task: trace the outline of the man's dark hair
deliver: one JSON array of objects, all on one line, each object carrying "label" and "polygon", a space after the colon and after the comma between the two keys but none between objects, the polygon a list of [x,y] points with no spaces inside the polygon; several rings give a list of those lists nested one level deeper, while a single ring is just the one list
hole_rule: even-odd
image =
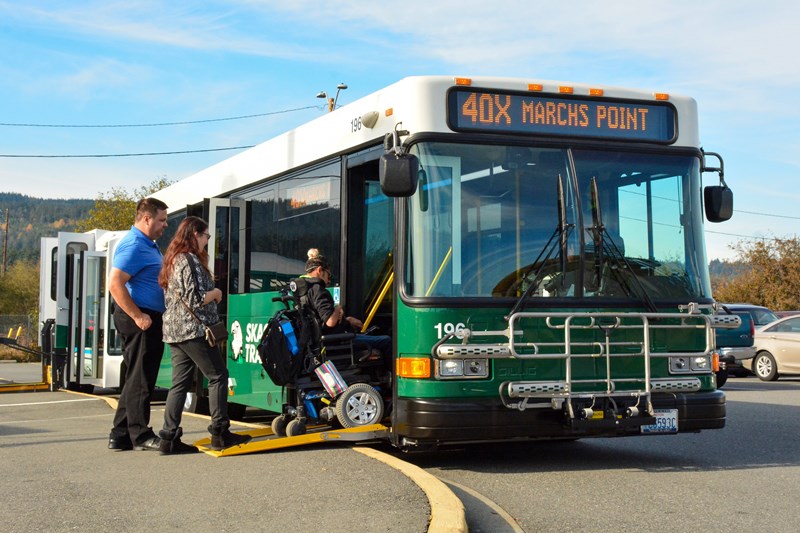
[{"label": "man's dark hair", "polygon": [[140,220],[145,214],[155,218],[159,210],[167,210],[168,206],[163,202],[157,199],[150,197],[139,200],[137,205],[136,214],[136,221]]}]

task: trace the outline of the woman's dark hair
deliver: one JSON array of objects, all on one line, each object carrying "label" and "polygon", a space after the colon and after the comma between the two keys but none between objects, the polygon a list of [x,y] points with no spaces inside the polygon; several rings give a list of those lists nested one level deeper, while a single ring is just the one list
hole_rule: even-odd
[{"label": "woman's dark hair", "polygon": [[166,289],[168,282],[176,261],[177,257],[184,253],[192,253],[198,257],[202,266],[210,275],[210,271],[208,267],[208,253],[205,248],[201,249],[200,248],[195,234],[202,234],[207,232],[209,226],[203,219],[193,216],[189,216],[182,221],[178,227],[175,234],[164,255],[163,263],[158,280],[160,286]]}]

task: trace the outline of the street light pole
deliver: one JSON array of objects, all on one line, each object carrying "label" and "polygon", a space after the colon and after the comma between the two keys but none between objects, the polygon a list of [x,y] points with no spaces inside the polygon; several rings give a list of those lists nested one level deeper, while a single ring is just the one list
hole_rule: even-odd
[{"label": "street light pole", "polygon": [[337,90],[336,94],[334,98],[329,98],[325,91],[321,91],[317,94],[317,98],[323,98],[327,100],[328,112],[332,112],[336,107],[340,91],[347,89],[349,87],[343,83],[339,83],[337,86]]}]

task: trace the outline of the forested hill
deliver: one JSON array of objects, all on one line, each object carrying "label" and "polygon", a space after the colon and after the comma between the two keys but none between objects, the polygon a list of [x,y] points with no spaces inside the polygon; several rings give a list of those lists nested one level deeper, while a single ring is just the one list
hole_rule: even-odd
[{"label": "forested hill", "polygon": [[3,229],[0,238],[5,239],[6,208],[8,209],[7,264],[10,265],[19,260],[33,260],[38,262],[40,250],[40,238],[44,236],[55,237],[59,231],[69,231],[74,230],[76,223],[88,216],[90,209],[94,207],[94,200],[86,199],[50,199],[36,198],[14,193],[0,193],[0,225]]}]

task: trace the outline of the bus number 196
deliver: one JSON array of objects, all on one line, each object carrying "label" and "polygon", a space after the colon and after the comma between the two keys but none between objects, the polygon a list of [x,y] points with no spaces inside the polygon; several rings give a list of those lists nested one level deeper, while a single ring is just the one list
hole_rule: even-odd
[{"label": "bus number 196", "polygon": [[454,333],[465,328],[465,324],[461,323],[454,324],[452,323],[438,323],[433,327],[436,329],[438,338],[441,338],[445,335],[449,335]]}]

